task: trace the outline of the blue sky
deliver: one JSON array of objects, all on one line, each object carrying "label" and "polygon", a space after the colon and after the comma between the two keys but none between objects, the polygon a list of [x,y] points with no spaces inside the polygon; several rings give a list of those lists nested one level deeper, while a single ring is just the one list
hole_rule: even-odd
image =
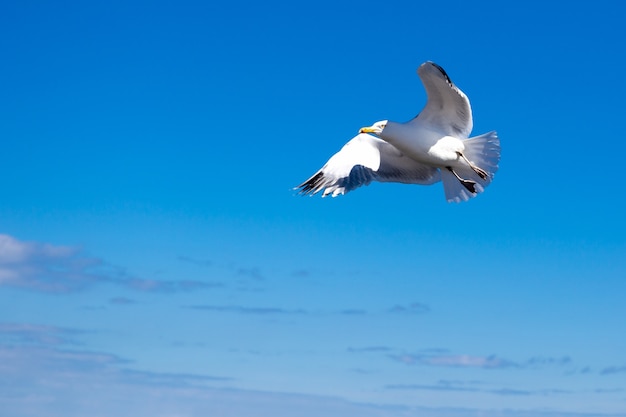
[{"label": "blue sky", "polygon": [[[215,417],[470,417],[626,416],[626,278],[622,120],[626,110],[624,5],[603,1],[575,4],[472,2],[294,2],[262,2],[5,2],[0,6],[2,189],[0,204],[0,414],[18,417],[97,416]],[[425,94],[415,70],[426,59],[439,63],[472,101],[475,135],[497,129],[502,143],[501,167],[489,189],[471,202],[447,205],[441,185],[373,184],[336,199],[297,196],[292,188],[307,178],[362,127],[382,119],[408,121],[424,106]]]}]

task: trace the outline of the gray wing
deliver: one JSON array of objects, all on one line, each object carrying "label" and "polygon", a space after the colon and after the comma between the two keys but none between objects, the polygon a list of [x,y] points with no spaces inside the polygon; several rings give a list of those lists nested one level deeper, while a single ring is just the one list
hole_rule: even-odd
[{"label": "gray wing", "polygon": [[472,115],[469,99],[459,88],[454,85],[444,70],[435,63],[428,61],[421,65],[417,71],[427,92],[428,100],[424,108],[413,121],[430,126],[450,136],[465,138],[469,137],[473,126]]},{"label": "gray wing", "polygon": [[323,191],[322,196],[330,195],[335,196],[343,194],[374,181],[407,183],[427,185],[437,182],[442,178],[438,169],[417,162],[405,156],[394,146],[382,140],[368,134],[359,134],[347,143],[341,150],[331,157],[325,165],[309,179],[296,187],[303,195],[314,194]]}]

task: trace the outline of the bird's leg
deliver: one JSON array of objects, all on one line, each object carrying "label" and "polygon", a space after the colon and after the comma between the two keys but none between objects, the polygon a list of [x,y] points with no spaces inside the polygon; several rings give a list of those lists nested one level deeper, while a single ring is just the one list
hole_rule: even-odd
[{"label": "bird's leg", "polygon": [[473,164],[467,159],[463,153],[459,152],[456,153],[469,165],[472,170],[484,180],[485,180],[489,177],[488,176],[487,172]]},{"label": "bird's leg", "polygon": [[467,190],[473,194],[476,194],[476,191],[475,187],[476,183],[475,182],[470,180],[466,180],[460,177],[452,168],[448,166],[448,167],[445,168],[448,169],[460,182]]}]

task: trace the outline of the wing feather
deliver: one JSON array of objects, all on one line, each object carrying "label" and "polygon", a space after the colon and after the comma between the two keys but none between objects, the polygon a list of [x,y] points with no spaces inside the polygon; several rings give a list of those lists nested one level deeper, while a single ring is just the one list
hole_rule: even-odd
[{"label": "wing feather", "polygon": [[427,185],[432,184],[440,180],[440,173],[438,169],[417,162],[404,155],[392,145],[382,140],[367,134],[359,134],[347,143],[341,150],[331,157],[325,165],[309,179],[298,186],[300,194],[312,195],[322,191],[322,196],[330,195],[335,196],[347,193],[361,186],[368,185],[373,181],[406,183]]},{"label": "wing feather", "polygon": [[424,125],[429,125],[434,129],[442,132],[447,135],[463,138],[469,137],[473,126],[472,114],[469,99],[450,79],[444,70],[436,64],[430,61],[423,64],[418,68],[417,72],[426,90],[428,99],[424,108],[414,120]]}]

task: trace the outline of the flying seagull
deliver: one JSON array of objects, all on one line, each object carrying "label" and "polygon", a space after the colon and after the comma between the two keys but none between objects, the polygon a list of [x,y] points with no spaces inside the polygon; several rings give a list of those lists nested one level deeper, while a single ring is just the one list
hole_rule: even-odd
[{"label": "flying seagull", "polygon": [[421,112],[413,119],[405,123],[382,120],[362,129],[313,176],[298,186],[300,194],[311,195],[322,191],[322,196],[335,196],[344,194],[372,181],[428,185],[442,181],[447,202],[461,202],[476,196],[491,182],[497,169],[500,156],[500,141],[495,131],[469,138],[473,126],[472,115],[469,99],[451,80],[443,68],[429,60],[418,67],[417,72],[427,92],[427,103]]}]

